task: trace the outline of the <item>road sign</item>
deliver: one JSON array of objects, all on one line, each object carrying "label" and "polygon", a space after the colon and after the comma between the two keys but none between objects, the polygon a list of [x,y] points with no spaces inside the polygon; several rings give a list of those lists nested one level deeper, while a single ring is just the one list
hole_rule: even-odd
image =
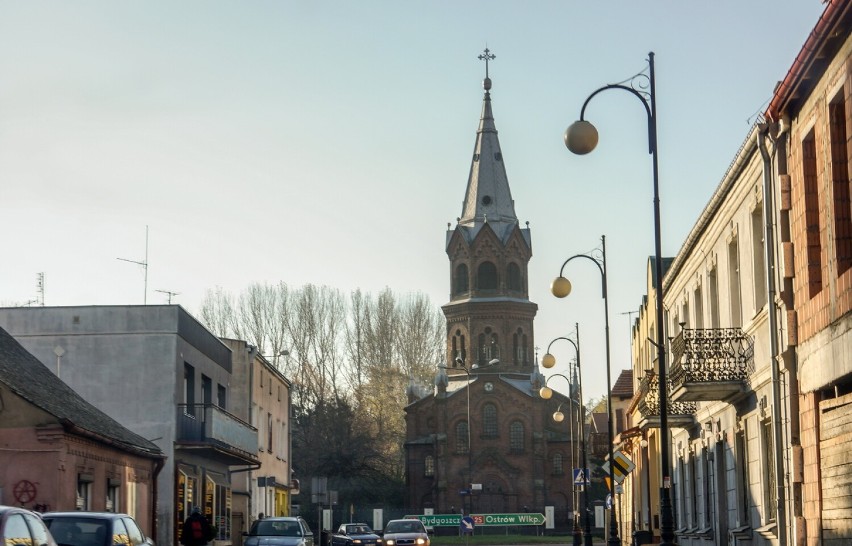
[{"label": "road sign", "polygon": [[605,502],[606,509],[612,509],[612,496],[611,494],[607,494]]},{"label": "road sign", "polygon": [[576,468],[573,469],[574,481],[574,485],[590,485],[590,473],[588,468],[584,469]]},{"label": "road sign", "polygon": [[[524,526],[543,525],[546,521],[545,515],[539,513],[511,513],[507,514],[473,514],[464,518],[471,518],[475,526]],[[420,519],[427,526],[443,527],[450,526],[462,526],[462,516],[458,514],[436,514],[434,515],[406,515],[405,518],[413,518]]]},{"label": "road sign", "polygon": [[[613,455],[613,470],[612,474],[616,483],[620,484],[629,473],[635,468],[635,464],[621,451],[616,451]],[[602,468],[608,475],[609,473],[610,461],[606,461],[602,466]]]},{"label": "road sign", "polygon": [[465,517],[461,519],[459,529],[462,534],[472,534],[474,530],[475,524],[473,518],[469,516],[465,516]]}]

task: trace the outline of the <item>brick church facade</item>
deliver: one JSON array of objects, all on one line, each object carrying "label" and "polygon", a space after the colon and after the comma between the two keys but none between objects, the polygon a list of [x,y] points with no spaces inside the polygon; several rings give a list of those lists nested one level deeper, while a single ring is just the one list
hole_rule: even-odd
[{"label": "brick church facade", "polygon": [[461,512],[486,513],[545,512],[545,506],[553,506],[557,525],[566,525],[571,520],[571,443],[566,422],[555,423],[551,416],[558,410],[571,417],[567,397],[556,392],[551,400],[540,399],[538,392],[545,380],[536,363],[533,322],[538,306],[529,300],[527,271],[532,252],[530,229],[520,227],[516,216],[491,107],[490,84],[486,68],[485,92],[462,212],[454,229],[447,230],[445,243],[450,265],[451,300],[442,307],[446,320],[446,362],[437,368],[432,389],[409,388],[406,412],[406,467],[410,508],[421,511],[430,507],[437,513]]}]

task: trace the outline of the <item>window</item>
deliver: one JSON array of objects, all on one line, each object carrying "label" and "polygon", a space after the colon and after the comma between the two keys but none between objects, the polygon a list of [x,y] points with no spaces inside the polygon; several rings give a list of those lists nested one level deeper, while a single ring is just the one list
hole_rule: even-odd
[{"label": "window", "polygon": [[741,294],[740,271],[738,241],[737,236],[733,236],[728,245],[728,265],[729,287],[730,321],[731,327],[742,327],[742,305]]},{"label": "window", "polygon": [[469,449],[469,434],[467,421],[461,421],[456,424],[455,430],[456,438],[456,453],[468,453]]},{"label": "window", "polygon": [[212,404],[212,382],[211,378],[203,374],[201,375],[202,383],[202,403],[206,406]]},{"label": "window", "polygon": [[850,199],[850,176],[848,160],[848,148],[846,125],[845,87],[842,87],[829,105],[829,128],[830,134],[832,187],[834,211],[834,224],[835,254],[838,276],[852,267],[852,199]]},{"label": "window", "polygon": [[455,268],[454,283],[454,294],[460,294],[469,291],[469,276],[467,264],[460,264]]},{"label": "window", "polygon": [[524,364],[528,363],[528,344],[527,337],[521,328],[518,328],[517,332],[513,334],[512,344],[513,342],[513,360],[515,364]]},{"label": "window", "polygon": [[812,298],[822,290],[822,264],[821,231],[819,208],[819,192],[817,174],[817,156],[814,131],[812,129],[802,143],[802,164],[805,208],[806,240],[806,255],[808,276],[809,296]]},{"label": "window", "polygon": [[118,545],[130,546],[129,535],[125,525],[121,519],[117,519],[113,521],[112,530],[113,535],[111,542],[113,546],[120,546]]},{"label": "window", "polygon": [[434,461],[434,457],[431,455],[426,455],[424,462],[424,474],[426,477],[430,477],[434,476],[435,470]]},{"label": "window", "polygon": [[515,421],[510,424],[509,437],[510,435],[510,451],[515,452],[522,452],[524,449],[524,426],[522,422],[518,421]]},{"label": "window", "polygon": [[753,287],[754,285],[754,309],[756,313],[762,309],[767,303],[766,286],[766,278],[764,236],[764,225],[761,207],[757,206],[751,213],[752,241]]},{"label": "window", "polygon": [[497,411],[496,406],[492,403],[488,403],[483,406],[483,436],[491,438],[496,437],[498,433],[497,424]]},{"label": "window", "polygon": [[114,478],[108,478],[107,482],[106,511],[116,513],[122,511],[120,504],[120,486],[121,482],[120,479]]},{"label": "window", "polygon": [[93,476],[91,474],[83,473],[78,473],[77,486],[77,509],[84,511],[92,511],[92,484],[94,480]]},{"label": "window", "polygon": [[764,507],[765,513],[764,518],[766,522],[775,521],[777,508],[775,465],[775,454],[773,445],[772,428],[771,420],[767,419],[760,423],[761,441],[761,447],[766,455],[763,459],[764,465],[763,471],[764,485],[763,489],[764,499]]},{"label": "window", "polygon": [[708,294],[710,309],[710,328],[720,328],[719,305],[718,282],[717,270],[714,266],[708,273]]},{"label": "window", "polygon": [[458,365],[455,359],[460,358],[462,362],[466,362],[466,356],[465,336],[457,329],[452,338],[452,348],[451,367],[457,367]]},{"label": "window", "polygon": [[226,387],[220,384],[217,387],[217,404],[220,408],[225,409],[227,408],[227,394]]},{"label": "window", "polygon": [[513,262],[509,264],[507,269],[508,285],[509,290],[517,291],[521,291],[522,289],[521,271],[519,267],[516,263]]},{"label": "window", "polygon": [[748,444],[746,430],[747,423],[744,419],[742,431],[736,434],[736,443],[735,447],[736,451],[737,489],[737,510],[738,526],[748,525],[750,519],[749,515],[750,511],[749,470]]},{"label": "window", "polygon": [[271,453],[273,450],[273,417],[271,413],[267,413],[267,451]]},{"label": "window", "polygon": [[696,329],[700,329],[704,327],[703,307],[702,292],[700,284],[695,290],[693,295],[694,309],[694,323]]},{"label": "window", "polygon": [[557,453],[553,455],[552,462],[552,473],[556,475],[560,475],[564,474],[563,457],[561,453]]},{"label": "window", "polygon": [[194,367],[187,363],[184,363],[184,403],[188,406],[187,413],[191,413],[191,408],[195,403],[194,395],[195,387],[195,372]]},{"label": "window", "polygon": [[477,288],[480,290],[496,290],[498,287],[498,278],[496,266],[490,262],[483,262],[478,266],[477,283]]},{"label": "window", "polygon": [[500,359],[499,342],[498,335],[492,331],[490,327],[486,327],[484,333],[478,335],[479,349],[478,364],[482,366],[486,365],[493,359]]},{"label": "window", "polygon": [[693,526],[697,527],[699,523],[698,520],[698,512],[697,499],[698,495],[697,478],[696,474],[697,472],[697,466],[696,457],[693,453],[688,463],[689,471],[689,495],[691,500],[690,507],[690,521]]}]

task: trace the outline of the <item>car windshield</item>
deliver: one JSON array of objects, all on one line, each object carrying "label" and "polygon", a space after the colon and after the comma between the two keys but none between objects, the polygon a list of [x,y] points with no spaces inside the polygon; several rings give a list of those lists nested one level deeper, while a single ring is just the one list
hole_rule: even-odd
[{"label": "car windshield", "polygon": [[45,523],[58,544],[74,546],[106,546],[113,543],[108,520],[80,517],[53,517],[47,516],[43,518]]},{"label": "car windshield", "polygon": [[301,536],[301,527],[297,521],[286,521],[264,520],[256,522],[251,534],[263,536],[293,536],[291,537]]},{"label": "car windshield", "polygon": [[385,530],[386,533],[410,533],[423,532],[423,527],[419,520],[411,520],[409,521],[393,521],[389,522]]},{"label": "car windshield", "polygon": [[372,532],[368,527],[361,525],[355,525],[351,526],[348,526],[348,534],[367,534]]}]

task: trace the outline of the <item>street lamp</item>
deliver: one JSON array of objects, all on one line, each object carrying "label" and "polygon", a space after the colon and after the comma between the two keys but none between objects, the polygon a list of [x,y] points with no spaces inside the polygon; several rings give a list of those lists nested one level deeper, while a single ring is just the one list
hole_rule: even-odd
[{"label": "street lamp", "polygon": [[[576,352],[577,378],[579,402],[578,406],[580,419],[578,425],[582,453],[581,464],[583,474],[584,524],[583,537],[585,546],[592,546],[592,540],[588,491],[584,483],[589,479],[586,475],[587,463],[587,444],[585,434],[585,410],[582,395],[582,376],[580,364],[579,333],[579,326],[575,323],[576,342],[568,337],[557,337],[549,343],[546,353],[542,359],[542,365],[546,368],[552,368],[556,363],[556,359],[550,352],[551,345],[558,340],[565,340],[571,343]],[[563,377],[571,383],[570,379],[561,374],[553,374],[539,391],[540,398],[550,399],[553,391],[546,385],[553,377]],[[575,546],[581,546],[581,537],[578,522],[574,519],[573,537]],[[562,414],[558,411],[553,414],[554,420],[558,422],[562,420],[558,416]]]},{"label": "street lamp", "polygon": [[602,295],[604,302],[606,358],[607,393],[609,465],[609,473],[610,477],[609,486],[612,505],[610,512],[610,530],[608,544],[615,546],[619,546],[618,530],[615,503],[615,491],[614,468],[615,462],[613,449],[614,441],[614,423],[612,407],[611,384],[611,376],[607,286],[605,236],[601,236],[602,251],[600,258],[589,254],[577,254],[570,257],[562,264],[559,275],[551,284],[551,291],[557,298],[563,298],[569,295],[571,291],[571,282],[563,276],[565,266],[574,259],[581,258],[588,260],[596,265],[601,275],[602,289]]},{"label": "street lamp", "polygon": [[656,293],[656,341],[659,381],[660,429],[661,443],[660,449],[662,482],[660,490],[661,536],[663,546],[674,544],[674,522],[669,491],[671,485],[667,411],[667,388],[664,339],[663,310],[663,290],[659,188],[655,88],[654,53],[650,52],[648,56],[648,76],[643,72],[631,79],[647,77],[649,86],[647,93],[639,91],[630,86],[619,84],[609,84],[598,89],[588,96],[581,109],[580,120],[569,126],[564,135],[565,144],[574,154],[583,155],[592,151],[597,144],[598,134],[594,126],[584,119],[585,110],[590,100],[600,92],[611,89],[619,89],[629,92],[639,99],[646,111],[648,124],[649,152],[652,156],[654,221]]},{"label": "street lamp", "polygon": [[[472,514],[472,456],[471,413],[470,390],[472,370],[480,369],[479,364],[473,364],[469,370],[462,357],[455,357],[456,369],[461,369],[467,376],[466,394],[467,400],[467,421],[466,425],[467,431],[468,473],[467,471],[468,483],[467,489],[468,493],[468,515]],[[490,366],[500,363],[499,359],[494,358],[486,364]],[[446,369],[446,366],[439,367]]]}]

